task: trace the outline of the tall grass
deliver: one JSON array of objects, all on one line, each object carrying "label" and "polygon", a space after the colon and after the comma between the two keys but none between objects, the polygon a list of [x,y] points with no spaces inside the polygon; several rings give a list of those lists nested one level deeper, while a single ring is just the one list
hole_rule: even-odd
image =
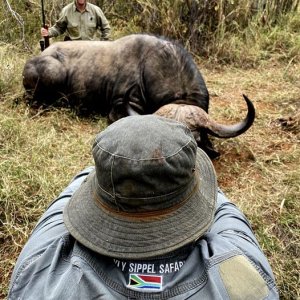
[{"label": "tall grass", "polygon": [[[267,58],[273,57],[283,60],[299,60],[300,39],[299,34],[300,23],[299,0],[276,0],[272,1],[258,0],[214,0],[210,1],[198,0],[134,0],[129,2],[122,0],[109,1],[101,0],[89,0],[102,7],[114,30],[113,37],[116,38],[125,34],[141,32],[165,36],[179,41],[195,54],[204,57],[212,62],[233,63],[247,65],[256,65],[261,61]],[[41,0],[5,0],[4,10],[0,11],[0,30],[2,34],[1,39],[5,42],[21,44],[32,51],[37,48],[39,38],[39,28],[41,24]],[[57,18],[61,9],[70,0],[44,0],[45,6],[46,19],[49,24],[53,24]]]}]

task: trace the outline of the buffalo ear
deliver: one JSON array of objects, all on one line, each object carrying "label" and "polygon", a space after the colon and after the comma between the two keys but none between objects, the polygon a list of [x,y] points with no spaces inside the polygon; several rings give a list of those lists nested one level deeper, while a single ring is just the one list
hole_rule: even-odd
[{"label": "buffalo ear", "polygon": [[145,101],[142,90],[139,84],[135,83],[127,90],[124,96],[124,102],[126,106],[128,114],[129,115],[145,114],[144,113]]},{"label": "buffalo ear", "polygon": [[131,115],[136,115],[143,114],[144,111],[142,103],[142,92],[140,87],[139,84],[135,83],[135,84],[131,85],[125,93],[124,96],[114,100],[112,106],[112,107],[109,113],[108,118],[109,123],[112,123],[116,121],[121,118]]}]

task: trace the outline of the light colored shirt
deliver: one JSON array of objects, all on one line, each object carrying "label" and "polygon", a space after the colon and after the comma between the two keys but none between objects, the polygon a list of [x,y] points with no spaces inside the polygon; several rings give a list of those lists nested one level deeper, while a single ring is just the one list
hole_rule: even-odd
[{"label": "light colored shirt", "polygon": [[91,167],[78,174],[71,183],[49,207],[39,221],[18,259],[12,276],[8,298],[9,300],[20,299],[32,300],[41,299],[108,299],[149,299],[197,300],[234,299],[279,299],[273,274],[266,258],[261,250],[246,218],[221,192],[218,193],[217,208],[213,224],[209,231],[191,246],[182,248],[175,252],[167,255],[149,260],[118,260],[95,253],[76,241],[68,232],[64,224],[62,215],[64,207],[72,195],[93,168]]},{"label": "light colored shirt", "polygon": [[85,12],[80,12],[76,7],[75,2],[73,2],[64,7],[61,12],[59,18],[56,22],[55,25],[49,28],[49,37],[56,37],[66,32],[66,35],[72,40],[94,40],[99,39],[99,35],[100,33],[100,39],[108,40],[110,35],[110,28],[109,23],[101,9],[97,6],[87,2]]}]

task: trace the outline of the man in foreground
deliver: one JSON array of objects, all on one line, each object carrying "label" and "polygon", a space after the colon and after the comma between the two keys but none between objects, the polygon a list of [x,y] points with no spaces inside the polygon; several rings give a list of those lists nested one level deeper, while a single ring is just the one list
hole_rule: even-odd
[{"label": "man in foreground", "polygon": [[125,117],[114,123],[96,137],[93,147],[94,166],[81,172],[49,207],[38,223],[23,250],[16,264],[10,286],[9,299],[279,299],[272,271],[244,215],[217,189],[217,180],[212,163],[203,151],[199,149],[189,129],[181,123],[152,115]]},{"label": "man in foreground", "polygon": [[66,32],[65,40],[95,40],[100,38],[96,36],[98,32],[101,40],[108,40],[110,36],[110,28],[109,23],[101,9],[97,6],[87,2],[87,0],[75,0],[63,8],[60,14],[60,18],[56,21],[55,25],[48,29],[45,28],[41,28],[41,33],[42,37],[56,37]]}]

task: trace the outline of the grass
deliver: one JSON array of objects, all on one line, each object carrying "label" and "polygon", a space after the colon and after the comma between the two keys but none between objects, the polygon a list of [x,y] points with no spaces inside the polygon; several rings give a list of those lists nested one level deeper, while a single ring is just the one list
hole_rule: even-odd
[{"label": "grass", "polygon": [[[221,157],[213,163],[217,171],[219,184],[228,197],[242,209],[249,219],[257,237],[273,269],[282,299],[299,299],[300,239],[299,225],[300,173],[299,169],[300,153],[299,141],[300,79],[300,63],[289,63],[267,62],[254,69],[244,69],[232,67],[213,67],[200,61],[202,71],[211,95],[210,113],[215,119],[225,122],[234,122],[245,116],[245,104],[241,94],[245,94],[254,102],[257,112],[257,118],[252,128],[240,137],[224,140],[214,139],[214,144],[221,153]],[[86,166],[92,164],[91,145],[95,134],[106,127],[104,119],[79,119],[69,110],[31,111],[22,101],[21,71],[27,54],[12,51],[7,45],[1,45],[0,50],[1,63],[0,68],[0,196],[0,253],[1,257],[0,274],[0,298],[5,298],[12,270],[15,262],[34,225],[49,203],[66,185],[75,174]]]},{"label": "grass", "polygon": [[300,171],[299,167],[300,155],[299,143],[300,139],[299,113],[300,107],[299,65],[274,65],[262,66],[256,69],[244,70],[229,68],[212,72],[207,70],[206,77],[214,95],[211,109],[216,118],[226,119],[226,115],[234,120],[239,115],[241,99],[240,94],[245,93],[254,101],[257,111],[257,118],[253,127],[246,133],[238,138],[217,142],[222,154],[221,158],[214,163],[219,176],[219,184],[230,198],[244,211],[251,223],[261,245],[270,262],[274,272],[282,299],[297,299],[300,295],[299,289],[300,247],[300,208],[299,204],[300,194]]},{"label": "grass", "polygon": [[[256,66],[266,59],[277,59],[285,62],[291,60],[300,62],[300,40],[299,36],[300,18],[300,5],[299,0],[279,0],[267,1],[261,0],[239,1],[230,0],[196,1],[188,0],[184,1],[164,0],[159,1],[149,0],[133,0],[129,6],[127,1],[121,0],[110,1],[98,0],[89,1],[100,6],[108,19],[112,27],[112,39],[131,33],[151,33],[164,36],[181,41],[190,51],[215,63]],[[42,22],[41,17],[41,0],[6,0],[0,13],[0,41],[17,45],[21,48],[33,51],[37,47],[40,37],[38,28]],[[70,2],[69,0],[44,1],[46,23],[53,25],[63,6]],[[51,43],[55,40],[51,39]]]},{"label": "grass", "polygon": [[1,231],[0,235],[1,251],[0,290],[3,297],[6,290],[11,270],[15,262],[16,256],[20,251],[35,223],[47,205],[62,189],[76,173],[85,166],[92,163],[90,155],[92,136],[101,129],[102,124],[95,122],[84,122],[65,112],[55,111],[39,116],[32,116],[25,107],[12,108],[9,104],[1,102],[0,139],[0,201]]}]

